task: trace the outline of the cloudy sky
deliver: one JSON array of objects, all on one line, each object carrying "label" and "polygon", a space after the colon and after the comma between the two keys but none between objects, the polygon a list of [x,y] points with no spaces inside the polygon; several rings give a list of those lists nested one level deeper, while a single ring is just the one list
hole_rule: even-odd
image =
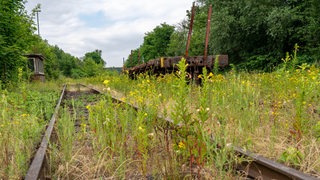
[{"label": "cloudy sky", "polygon": [[90,52],[96,49],[102,50],[103,59],[107,62],[108,67],[117,67],[122,66],[122,59],[127,58],[131,50],[139,47],[143,41],[144,34],[153,30],[158,25],[165,22],[171,25],[175,25],[183,20],[186,16],[186,10],[191,9],[193,0],[29,0],[26,4],[26,9],[30,12],[37,4],[41,4],[41,12],[39,13],[40,27],[40,34],[43,39],[47,39],[51,45],[57,45],[66,52],[78,57],[82,57],[86,52]]}]

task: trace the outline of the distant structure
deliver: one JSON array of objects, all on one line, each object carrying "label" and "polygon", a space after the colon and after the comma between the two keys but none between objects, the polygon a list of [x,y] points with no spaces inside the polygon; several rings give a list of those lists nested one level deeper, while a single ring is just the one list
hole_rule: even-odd
[{"label": "distant structure", "polygon": [[45,57],[40,54],[26,54],[28,55],[24,55],[28,58],[28,67],[33,73],[31,77],[31,80],[34,81],[39,81],[43,82],[45,81],[44,66],[44,61]]}]

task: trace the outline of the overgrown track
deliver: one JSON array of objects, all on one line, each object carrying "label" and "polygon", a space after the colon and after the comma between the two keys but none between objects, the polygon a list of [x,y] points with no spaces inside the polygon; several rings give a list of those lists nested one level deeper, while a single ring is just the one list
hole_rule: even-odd
[{"label": "overgrown track", "polygon": [[[239,173],[244,174],[247,178],[260,179],[308,179],[312,179],[316,180],[316,178],[284,165],[263,157],[247,151],[237,147],[233,147],[235,154],[238,156],[245,157],[243,158],[249,160],[237,165],[236,169]],[[49,142],[52,136],[54,126],[61,102],[65,96],[66,88],[66,84],[63,88],[60,98],[56,106],[56,108],[43,137],[42,141],[36,153],[29,169],[25,178],[26,180],[45,179],[46,171],[48,166],[46,154]],[[80,86],[86,89],[89,89],[89,92],[96,94],[104,94],[100,91],[82,84],[78,85],[79,90]],[[112,97],[113,101],[117,103],[125,103],[133,108],[138,111],[139,109],[137,106],[127,103],[115,97]],[[169,124],[173,127],[173,122],[170,118],[166,118],[158,116],[159,121],[164,119],[164,122]]]},{"label": "overgrown track", "polygon": [[[240,172],[245,174],[248,178],[259,179],[265,179],[263,180],[271,179],[275,179],[282,180],[289,179],[304,180],[308,179],[313,180],[317,180],[317,178],[304,173],[297,170],[261,156],[248,151],[246,151],[238,147],[233,147],[235,154],[238,156],[240,156],[250,160],[243,162],[237,166],[236,170]],[[164,120],[169,123],[173,123],[173,119],[158,116],[158,119]],[[115,97],[112,97],[113,100],[117,102],[127,103]],[[139,110],[139,108],[133,105],[128,104],[137,110]],[[97,92],[102,93],[102,92],[98,90],[93,88],[93,90]],[[86,85],[81,85],[84,86]]]},{"label": "overgrown track", "polygon": [[40,145],[36,153],[27,173],[25,179],[27,180],[44,179],[46,167],[46,154],[53,130],[54,126],[60,106],[62,100],[65,94],[66,86],[67,85],[64,85],[59,99],[54,112],[47,128],[43,137]]},{"label": "overgrown track", "polygon": [[[82,88],[78,84],[76,85],[64,85],[59,99],[56,106],[55,110],[44,134],[41,142],[32,161],[25,178],[27,180],[46,179],[48,174],[49,164],[49,158],[47,153],[48,151],[49,145],[51,142],[56,140],[55,133],[55,125],[59,115],[58,116],[59,112],[60,106],[62,106],[63,102],[66,98],[73,98],[79,94],[79,92],[84,92],[88,95],[93,94],[100,94],[100,92],[98,92],[90,88],[82,86]],[[79,126],[78,122],[75,122],[75,127]],[[71,90],[67,91],[67,87],[71,89],[73,90]]]}]

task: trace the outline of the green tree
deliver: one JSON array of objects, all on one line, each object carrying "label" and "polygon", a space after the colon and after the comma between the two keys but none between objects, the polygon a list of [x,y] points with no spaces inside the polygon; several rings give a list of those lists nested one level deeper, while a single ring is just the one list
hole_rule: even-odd
[{"label": "green tree", "polygon": [[167,50],[167,55],[170,56],[180,56],[185,54],[186,41],[188,33],[188,28],[187,30],[188,22],[185,20],[184,20],[177,25],[176,24],[175,30],[172,34],[170,40]]},{"label": "green tree", "polygon": [[17,82],[18,68],[23,67],[26,65],[26,60],[23,55],[29,47],[33,37],[34,28],[33,23],[30,17],[26,13],[23,0],[0,0],[0,81],[6,84],[10,82]]},{"label": "green tree", "polygon": [[102,58],[102,51],[100,50],[96,50],[92,52],[87,52],[84,57],[84,59],[89,59],[91,58],[96,64],[100,64],[105,65],[105,62]]},{"label": "green tree", "polygon": [[145,61],[144,60],[141,56],[140,53],[140,48],[137,49],[133,50],[132,50],[125,63],[125,67],[132,67],[136,65],[140,64]]},{"label": "green tree", "polygon": [[[75,57],[70,54],[65,52],[56,45],[53,48],[53,50],[57,58],[58,64],[59,65],[59,69],[62,73],[64,76],[68,77],[72,77],[72,75],[74,71],[73,69],[80,69],[81,63],[79,59]],[[77,76],[78,78],[78,75]]]},{"label": "green tree", "polygon": [[50,45],[47,40],[42,40],[38,35],[35,41],[34,41],[28,53],[39,54],[43,55],[45,57],[44,64],[45,73],[46,79],[57,79],[61,73],[61,71],[59,68],[59,63],[58,58],[54,50],[54,46]]},{"label": "green tree", "polygon": [[145,34],[143,43],[140,47],[136,49],[131,51],[131,53],[128,57],[125,64],[126,67],[132,67],[134,66],[162,56],[167,56],[168,53],[167,53],[170,41],[172,34],[174,31],[174,26],[169,25],[165,23],[164,23],[154,28],[153,31],[152,31]]},{"label": "green tree", "polygon": [[161,25],[154,28],[152,32],[146,33],[143,44],[140,48],[141,54],[141,58],[142,58],[146,61],[157,58],[157,57],[166,56],[167,52],[168,44],[169,46],[171,36],[174,31],[174,26],[169,25],[165,23],[161,24]]},{"label": "green tree", "polygon": [[93,59],[91,58],[88,58],[84,59],[84,60],[82,64],[81,69],[83,73],[81,74],[84,75],[86,77],[90,77],[95,76],[101,73],[102,73],[103,69],[103,65],[101,64],[95,63],[97,62]]},{"label": "green tree", "polygon": [[[229,0],[208,0],[200,2],[207,5],[211,3],[214,7],[212,21],[212,30],[210,44],[215,53],[225,53],[229,55],[231,63],[242,64],[242,66],[251,69],[272,70],[273,67],[281,63],[281,58],[284,57],[286,52],[291,52],[297,42],[301,48],[301,54],[315,58],[319,53],[319,34],[319,2],[312,0],[289,0],[285,1],[277,0],[260,0],[262,1],[246,0],[235,1]],[[312,58],[299,60],[302,61],[312,61]]]}]

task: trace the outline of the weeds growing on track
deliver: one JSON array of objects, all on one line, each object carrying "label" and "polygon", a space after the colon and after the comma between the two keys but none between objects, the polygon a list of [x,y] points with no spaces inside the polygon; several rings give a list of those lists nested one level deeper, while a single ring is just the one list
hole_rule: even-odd
[{"label": "weeds growing on track", "polygon": [[[69,114],[65,112],[61,119],[58,134],[62,147],[52,146],[52,158],[52,163],[59,166],[53,168],[55,178],[80,178],[84,179],[103,178],[108,179],[120,178],[188,178],[192,177],[230,179],[235,175],[231,172],[234,163],[241,160],[233,156],[229,144],[242,147],[292,166],[308,173],[320,176],[320,72],[319,68],[303,64],[295,69],[286,64],[284,68],[272,73],[249,73],[232,71],[225,74],[221,74],[203,71],[202,80],[202,87],[186,83],[184,72],[185,65],[182,60],[180,66],[180,75],[162,75],[158,77],[143,75],[139,75],[136,80],[131,80],[125,75],[114,75],[102,76],[84,80],[104,89],[107,94],[111,93],[125,101],[138,106],[143,110],[136,112],[127,106],[113,103],[107,95],[94,104],[90,103],[83,105],[88,100],[72,101],[70,106],[76,114]],[[57,93],[43,95],[37,91],[28,91],[29,85],[23,85],[14,92],[1,91],[0,130],[1,135],[0,146],[5,148],[1,149],[0,162],[5,165],[0,167],[0,178],[18,178],[24,175],[30,157],[35,143],[39,141],[39,135],[44,128],[45,123],[42,119],[48,119],[50,115],[49,102],[55,102]],[[160,114],[173,119],[175,124],[185,125],[180,127],[174,127],[155,118]],[[76,121],[80,122],[79,128],[71,131],[69,127]],[[44,87],[36,86],[40,92],[47,91]],[[78,113],[84,109],[89,113],[85,114]],[[71,143],[73,148],[67,148]]]},{"label": "weeds growing on track", "polygon": [[20,81],[20,87],[10,91],[4,90],[0,91],[0,137],[0,179],[19,179],[25,176],[27,170],[31,159],[35,151],[36,146],[40,142],[41,134],[45,129],[46,124],[49,120],[54,110],[55,104],[59,96],[59,89],[54,83],[48,83],[44,87],[42,83],[35,83],[29,84],[21,80]]},{"label": "weeds growing on track", "polygon": [[[172,137],[171,145],[172,153],[170,157],[175,158],[171,164],[182,167],[187,163],[193,162],[202,168],[215,166],[218,170],[210,173],[224,177],[229,175],[221,172],[235,160],[231,157],[228,149],[216,149],[217,145],[224,147],[229,143],[233,145],[242,147],[292,166],[310,174],[320,175],[320,133],[320,103],[320,70],[314,66],[303,64],[294,69],[289,65],[272,73],[249,73],[232,71],[224,75],[220,74],[207,73],[202,76],[203,85],[201,87],[183,84],[184,78],[180,79],[173,75],[166,75],[156,78],[151,76],[139,75],[136,80],[131,81],[123,75],[108,77],[110,87],[122,93],[124,100],[138,105],[142,107],[155,107],[156,111],[172,118],[177,123],[192,124],[191,128],[178,130],[180,134],[193,132],[192,136],[185,135]],[[123,83],[126,83],[125,89],[121,89]],[[202,151],[202,145],[206,150]],[[177,171],[182,170],[176,167]]]}]

